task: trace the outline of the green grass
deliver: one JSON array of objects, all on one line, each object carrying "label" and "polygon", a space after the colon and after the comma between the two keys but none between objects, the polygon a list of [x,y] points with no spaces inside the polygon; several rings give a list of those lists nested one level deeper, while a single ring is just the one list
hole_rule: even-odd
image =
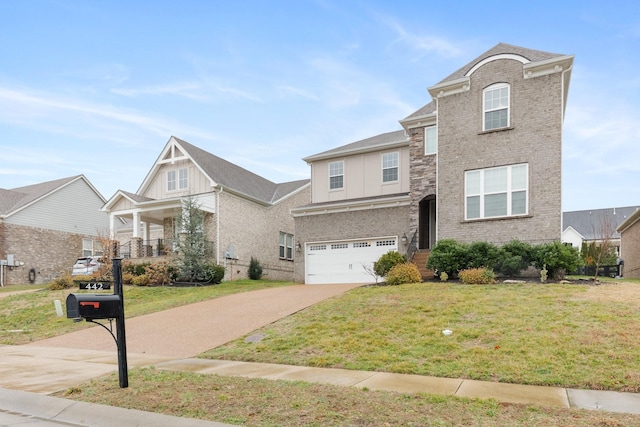
[{"label": "green grass", "polygon": [[[0,344],[11,345],[22,344],[78,330],[79,328],[93,326],[87,322],[75,323],[66,318],[66,310],[65,303],[67,295],[71,293],[92,293],[87,291],[81,291],[76,288],[52,291],[31,286],[14,286],[2,288],[2,293],[23,290],[33,290],[33,291],[0,298]],[[133,317],[235,293],[267,288],[291,285],[291,282],[263,281],[247,281],[224,282],[218,285],[195,287],[140,287],[124,286],[125,313],[127,318]],[[55,315],[54,300],[60,300],[65,314],[62,318]]]},{"label": "green grass", "polygon": [[[640,381],[638,344],[640,340],[640,286],[632,284],[605,284],[598,286],[566,284],[533,284],[477,286],[443,283],[429,283],[389,287],[369,287],[356,289],[341,297],[330,300],[261,329],[266,338],[258,343],[248,343],[241,339],[205,353],[202,357],[403,373],[527,384],[639,392]],[[623,288],[634,298],[610,299]],[[441,331],[448,328],[454,331],[451,336],[444,336]]]}]

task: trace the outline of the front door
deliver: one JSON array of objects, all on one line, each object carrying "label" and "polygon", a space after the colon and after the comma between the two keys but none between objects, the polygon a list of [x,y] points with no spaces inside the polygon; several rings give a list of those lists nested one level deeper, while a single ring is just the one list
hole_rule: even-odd
[{"label": "front door", "polygon": [[434,195],[431,195],[424,198],[419,205],[419,233],[418,249],[430,249],[435,245],[436,237],[436,200]]}]

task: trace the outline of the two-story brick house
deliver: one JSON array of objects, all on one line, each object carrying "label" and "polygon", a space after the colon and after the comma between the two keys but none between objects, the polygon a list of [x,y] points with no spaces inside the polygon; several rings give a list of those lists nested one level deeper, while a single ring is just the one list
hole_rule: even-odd
[{"label": "two-story brick house", "polygon": [[440,239],[450,238],[468,242],[484,240],[499,244],[515,239],[536,243],[559,240],[561,233],[561,173],[562,127],[574,56],[549,53],[500,43],[430,88],[431,102],[399,122],[405,130],[383,134],[304,158],[311,167],[311,203],[291,210],[295,218],[297,245],[305,254],[296,258],[296,280],[313,283],[367,282],[373,280],[367,270],[375,259],[392,248],[406,254],[409,248],[429,249]]}]

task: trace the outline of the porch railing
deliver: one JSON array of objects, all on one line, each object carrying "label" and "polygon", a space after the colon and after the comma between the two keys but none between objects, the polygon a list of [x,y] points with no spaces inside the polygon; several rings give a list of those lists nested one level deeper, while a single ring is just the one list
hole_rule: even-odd
[{"label": "porch railing", "polygon": [[[116,249],[116,255],[125,259],[134,258],[160,257],[174,255],[179,252],[178,240],[174,239],[134,240],[125,243],[118,245]],[[205,254],[210,255],[214,254],[214,243],[208,240],[205,244]]]}]

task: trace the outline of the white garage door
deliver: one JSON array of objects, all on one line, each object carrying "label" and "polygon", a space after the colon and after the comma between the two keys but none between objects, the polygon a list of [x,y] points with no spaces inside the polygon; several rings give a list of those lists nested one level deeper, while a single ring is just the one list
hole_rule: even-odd
[{"label": "white garage door", "polygon": [[374,262],[378,260],[380,256],[392,250],[397,251],[397,237],[385,237],[383,238],[367,239],[350,241],[309,243],[305,244],[305,284],[368,283],[375,283],[374,277],[365,270],[372,267]]}]

